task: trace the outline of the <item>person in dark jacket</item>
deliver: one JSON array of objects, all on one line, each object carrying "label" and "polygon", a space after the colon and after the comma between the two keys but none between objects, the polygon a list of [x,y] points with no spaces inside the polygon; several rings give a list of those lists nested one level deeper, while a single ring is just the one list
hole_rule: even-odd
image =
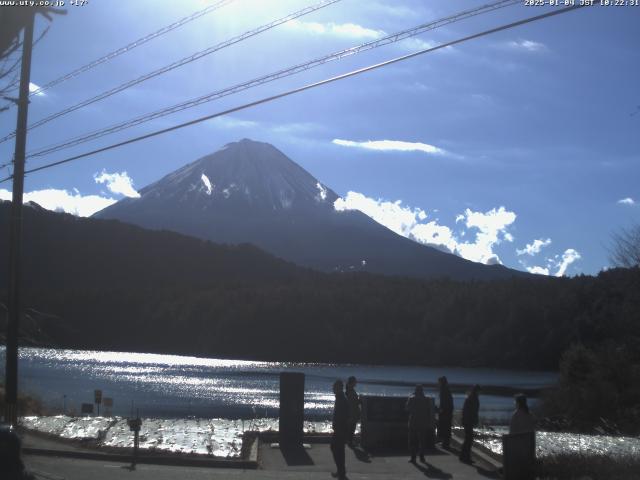
[{"label": "person in dark jacket", "polygon": [[425,453],[427,440],[429,432],[433,427],[433,413],[431,400],[425,397],[422,385],[416,385],[414,394],[409,397],[406,405],[406,409],[409,415],[408,429],[409,433],[408,440],[410,453],[411,457],[409,461],[412,463],[416,463],[416,454],[419,452],[421,462],[425,462]]},{"label": "person in dark jacket", "polygon": [[471,449],[473,441],[473,429],[478,425],[479,419],[479,401],[478,394],[480,389],[480,385],[475,385],[471,390],[464,402],[462,414],[462,424],[465,436],[460,455],[460,461],[467,463],[471,463]]},{"label": "person in dark jacket", "polygon": [[331,476],[341,479],[346,479],[345,452],[345,446],[348,435],[348,422],[349,410],[346,396],[343,390],[343,382],[340,380],[336,380],[333,386],[333,390],[335,395],[335,399],[332,423],[333,431],[330,447],[337,468],[337,472]]},{"label": "person in dark jacket", "polygon": [[346,396],[349,408],[348,423],[348,433],[347,442],[352,448],[354,445],[354,438],[355,430],[361,416],[361,402],[358,393],[354,390],[357,383],[356,377],[350,376],[347,381],[346,388]]},{"label": "person in dark jacket", "polygon": [[512,434],[526,433],[535,432],[535,421],[529,410],[527,398],[524,394],[517,394],[515,398],[516,409],[512,416],[509,429],[509,433]]},{"label": "person in dark jacket", "polygon": [[440,388],[439,398],[440,402],[439,407],[438,430],[438,437],[442,443],[443,448],[448,449],[450,445],[452,419],[453,415],[453,399],[446,376],[442,376],[438,380]]}]

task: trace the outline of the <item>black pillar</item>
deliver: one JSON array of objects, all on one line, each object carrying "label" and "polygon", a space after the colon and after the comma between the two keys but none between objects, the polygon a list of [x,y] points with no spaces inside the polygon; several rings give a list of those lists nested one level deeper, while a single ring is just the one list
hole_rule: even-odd
[{"label": "black pillar", "polygon": [[280,402],[279,425],[279,440],[281,444],[294,445],[302,445],[304,412],[304,382],[305,378],[303,373],[291,372],[282,372],[280,375]]}]

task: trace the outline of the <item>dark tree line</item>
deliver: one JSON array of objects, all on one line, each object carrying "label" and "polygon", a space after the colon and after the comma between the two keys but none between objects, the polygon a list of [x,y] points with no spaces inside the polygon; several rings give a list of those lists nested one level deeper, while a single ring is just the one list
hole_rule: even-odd
[{"label": "dark tree line", "polygon": [[[640,269],[615,269],[597,275],[558,279],[535,276],[488,282],[461,282],[444,279],[422,280],[364,274],[324,274],[293,266],[250,246],[222,246],[168,232],[153,232],[112,221],[90,220],[28,208],[25,217],[25,305],[36,312],[29,335],[61,347],[157,352],[252,359],[507,367],[516,368],[557,369],[562,354],[571,344],[597,345],[606,340],[623,344],[640,337]],[[0,252],[6,253],[5,236],[0,234]],[[0,268],[7,264],[1,257]]]}]

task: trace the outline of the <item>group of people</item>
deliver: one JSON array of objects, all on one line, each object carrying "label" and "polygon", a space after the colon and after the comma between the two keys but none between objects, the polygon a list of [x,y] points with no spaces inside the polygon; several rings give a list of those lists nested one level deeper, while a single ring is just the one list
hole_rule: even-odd
[{"label": "group of people", "polygon": [[[434,443],[433,435],[435,414],[433,410],[434,406],[431,399],[425,396],[422,385],[417,385],[414,392],[409,398],[406,405],[406,409],[409,415],[408,421],[410,462],[415,463],[418,453],[421,461],[425,463],[425,452],[428,445]],[[436,409],[438,414],[437,429],[437,437],[443,449],[450,449],[450,444],[454,406],[452,394],[446,376],[438,378],[439,390],[439,405]],[[470,452],[472,441],[473,429],[478,423],[479,402],[478,397],[479,386],[475,385],[471,390],[464,403],[462,415],[462,422],[465,433],[465,439],[460,456],[460,461],[470,461]]]},{"label": "group of people", "polygon": [[[439,388],[439,406],[435,407],[431,398],[425,396],[422,385],[417,385],[414,392],[407,401],[406,408],[408,415],[408,443],[410,455],[410,462],[415,463],[418,455],[421,461],[425,462],[425,453],[428,445],[433,442],[435,409],[438,413],[437,428],[437,438],[443,449],[450,449],[451,434],[454,406],[453,398],[446,376],[438,378]],[[353,447],[355,430],[361,416],[361,400],[355,389],[357,382],[356,377],[350,376],[345,387],[341,380],[337,380],[333,386],[335,398],[332,427],[331,451],[338,471],[332,476],[341,479],[346,479],[345,456],[345,445]],[[459,456],[460,462],[471,463],[471,449],[473,442],[474,429],[479,424],[479,399],[480,385],[474,385],[466,396],[461,413],[461,422],[464,434],[464,439]],[[517,433],[534,432],[534,419],[529,411],[526,396],[520,394],[515,397],[516,409],[511,420],[509,433]]]},{"label": "group of people", "polygon": [[332,476],[342,479],[346,479],[345,452],[345,446],[348,444],[353,447],[354,437],[356,427],[361,415],[361,401],[355,389],[357,382],[355,376],[350,376],[347,381],[345,389],[342,380],[338,380],[334,383],[333,388],[335,399],[334,409],[332,423],[333,433],[330,446],[337,469],[337,472]]}]

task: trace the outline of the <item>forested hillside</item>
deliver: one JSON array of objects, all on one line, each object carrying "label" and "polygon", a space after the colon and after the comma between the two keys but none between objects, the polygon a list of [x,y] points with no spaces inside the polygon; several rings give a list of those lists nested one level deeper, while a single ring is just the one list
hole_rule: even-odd
[{"label": "forested hillside", "polygon": [[[535,277],[487,282],[462,282],[444,279],[426,281],[360,273],[322,274],[286,263],[250,246],[221,246],[172,233],[148,231],[113,221],[77,218],[30,208],[25,211],[25,306],[38,312],[30,315],[47,342],[63,347],[174,353],[256,359],[477,366],[556,369],[561,355],[572,343],[597,344],[607,339],[627,344],[640,337],[640,271],[636,269],[609,270],[596,277],[560,278]],[[0,211],[6,226],[6,203]],[[6,255],[6,243],[0,243],[0,250]],[[3,256],[0,266],[4,270],[7,259]]]}]

